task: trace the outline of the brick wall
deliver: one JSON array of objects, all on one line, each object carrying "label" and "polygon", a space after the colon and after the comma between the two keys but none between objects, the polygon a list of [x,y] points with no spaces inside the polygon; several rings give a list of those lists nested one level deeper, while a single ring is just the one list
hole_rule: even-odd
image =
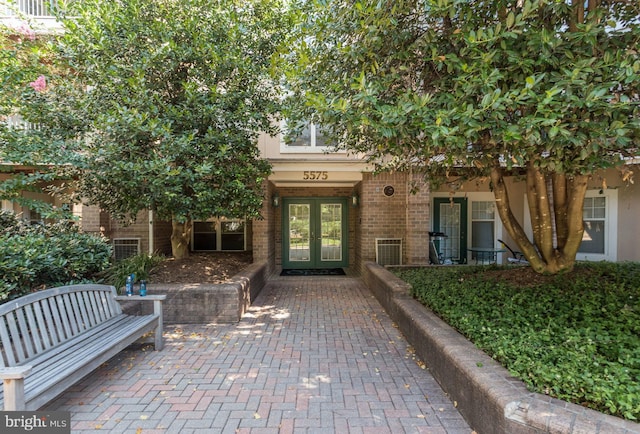
[{"label": "brick wall", "polygon": [[[360,215],[359,224],[361,257],[359,262],[376,261],[375,238],[401,238],[403,242],[403,263],[406,263],[407,235],[407,198],[408,188],[406,175],[401,173],[386,173],[380,174],[364,173],[361,187],[360,200]],[[393,186],[394,194],[389,197],[384,194],[384,186]]]},{"label": "brick wall", "polygon": [[276,224],[274,216],[276,210],[272,205],[272,200],[275,193],[275,186],[269,182],[265,182],[263,186],[264,198],[263,205],[261,211],[262,219],[257,219],[252,221],[252,230],[251,243],[253,251],[253,259],[254,263],[267,262],[267,271],[270,275],[275,269],[275,226]]},{"label": "brick wall", "polygon": [[409,179],[410,183],[409,188],[413,186],[417,188],[414,194],[408,191],[407,203],[406,222],[407,230],[405,243],[406,249],[406,264],[428,264],[429,244],[430,200],[430,191],[428,186],[421,175],[411,175]]},{"label": "brick wall", "polygon": [[171,239],[172,225],[170,221],[166,221],[156,220],[155,217],[152,221],[154,232],[153,253],[157,253],[169,256],[172,254]]},{"label": "brick wall", "polygon": [[101,233],[103,232],[101,216],[101,210],[96,206],[77,205],[74,209],[74,214],[79,214],[80,218],[79,223],[81,228],[84,232],[97,233]]},{"label": "brick wall", "polygon": [[149,211],[141,211],[137,216],[136,220],[130,224],[123,223],[110,219],[106,213],[102,213],[102,219],[104,230],[104,235],[111,240],[118,238],[131,238],[140,239],[140,253],[146,253],[149,249]]}]

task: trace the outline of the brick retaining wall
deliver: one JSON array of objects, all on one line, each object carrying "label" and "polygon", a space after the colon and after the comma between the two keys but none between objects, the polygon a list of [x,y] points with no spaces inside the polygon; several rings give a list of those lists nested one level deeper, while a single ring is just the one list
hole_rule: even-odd
[{"label": "brick retaining wall", "polygon": [[384,268],[372,262],[364,265],[362,277],[367,285],[414,348],[418,357],[424,361],[431,372],[468,422],[480,434],[526,434],[549,433],[558,434],[599,433],[640,434],[640,424],[628,421],[540,394],[529,392],[521,381],[511,376],[508,371],[409,295],[410,286]]},{"label": "brick retaining wall", "polygon": [[[220,284],[204,284],[200,283],[188,284],[147,284],[148,294],[166,294],[167,298],[163,305],[164,323],[169,324],[196,324],[219,323],[237,323],[264,286],[267,278],[267,262],[251,264],[241,272],[237,274],[226,283]],[[123,308],[127,313],[136,314],[147,314],[152,312],[152,303],[138,302],[123,302]]]}]

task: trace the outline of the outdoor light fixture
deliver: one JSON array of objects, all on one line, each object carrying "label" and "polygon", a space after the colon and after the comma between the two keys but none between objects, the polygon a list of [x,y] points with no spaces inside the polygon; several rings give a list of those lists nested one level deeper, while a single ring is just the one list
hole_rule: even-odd
[{"label": "outdoor light fixture", "polygon": [[351,196],[351,203],[352,207],[357,207],[359,203],[359,197],[356,192],[353,192]]},{"label": "outdoor light fixture", "polygon": [[280,198],[277,192],[276,191],[272,197],[272,206],[275,208],[279,207],[280,203]]}]

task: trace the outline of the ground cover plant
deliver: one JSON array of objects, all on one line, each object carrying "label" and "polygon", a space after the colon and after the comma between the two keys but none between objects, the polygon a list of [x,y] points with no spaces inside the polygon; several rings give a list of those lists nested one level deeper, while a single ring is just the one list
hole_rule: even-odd
[{"label": "ground cover plant", "polygon": [[640,285],[640,263],[579,263],[572,272],[553,276],[536,275],[529,267],[434,267],[399,270],[394,271],[399,277],[412,285],[412,295],[463,334],[477,346],[502,364],[515,376],[524,381],[530,390],[573,402],[606,413],[632,420],[640,419]]}]

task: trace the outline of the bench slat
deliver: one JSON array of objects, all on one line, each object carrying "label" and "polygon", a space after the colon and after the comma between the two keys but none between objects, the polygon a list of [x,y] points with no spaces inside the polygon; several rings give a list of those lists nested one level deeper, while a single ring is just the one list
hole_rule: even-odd
[{"label": "bench slat", "polygon": [[64,341],[71,338],[73,335],[71,327],[64,303],[64,299],[61,297],[56,297],[51,299],[51,302],[55,304],[55,311],[58,316],[59,314],[60,322],[63,330],[59,330],[64,333],[63,335],[62,341]]},{"label": "bench slat", "polygon": [[86,327],[82,322],[82,318],[80,315],[80,310],[78,307],[78,301],[76,298],[76,294],[70,293],[72,294],[65,294],[64,296],[69,314],[69,320],[71,323],[71,328],[73,331],[73,336],[83,332]]},{"label": "bench slat", "polygon": [[40,334],[40,329],[37,324],[34,313],[33,309],[33,305],[23,307],[23,311],[26,317],[26,322],[25,326],[29,337],[31,338],[27,340],[30,341],[32,346],[31,353],[28,352],[30,357],[37,353],[40,353],[42,350],[42,346]]},{"label": "bench slat", "polygon": [[[42,351],[43,351],[49,348],[54,344],[57,343],[55,333],[51,333],[51,328],[54,327],[50,311],[46,309],[43,314],[43,301],[40,301],[33,304],[34,309],[42,341],[43,346]],[[47,307],[49,305],[44,305]]]},{"label": "bench slat", "polygon": [[13,344],[12,346],[17,363],[19,363],[25,359],[25,354],[21,344],[20,345],[19,338],[20,334],[19,333],[15,317],[15,312],[13,312],[9,315],[6,315],[7,322],[9,327],[9,334],[11,335]]},{"label": "bench slat", "polygon": [[98,323],[96,318],[95,313],[91,307],[90,300],[87,292],[83,292],[78,294],[79,299],[81,299],[80,305],[83,317],[88,324],[92,327]]},{"label": "bench slat", "polygon": [[42,309],[39,303],[32,303],[30,312],[31,318],[29,319],[29,323],[33,324],[34,331],[31,332],[35,335],[33,340],[36,345],[36,351],[40,353],[49,347],[49,333],[47,332],[48,328],[43,316],[42,315]]},{"label": "bench slat", "polygon": [[12,366],[16,363],[14,355],[13,356],[12,342],[9,335],[5,319],[0,316],[0,339],[3,344],[3,352],[2,363],[3,367],[8,366]]},{"label": "bench slat", "polygon": [[87,294],[90,300],[90,303],[92,310],[96,316],[97,322],[100,323],[106,320],[106,315],[105,317],[104,312],[100,307],[100,300],[98,296],[95,292],[89,292]]},{"label": "bench slat", "polygon": [[21,341],[23,344],[23,349],[25,352],[25,358],[32,357],[35,353],[33,342],[34,338],[31,333],[30,327],[27,326],[27,322],[25,316],[26,313],[25,310],[30,308],[30,306],[23,306],[22,308],[15,311],[17,320],[17,324],[20,331]]},{"label": "bench slat", "polygon": [[49,312],[53,320],[51,324],[51,328],[49,332],[52,336],[55,335],[55,339],[51,339],[56,343],[65,341],[64,326],[62,323],[62,318],[60,318],[60,312],[58,312],[58,305],[55,299],[52,297],[41,301],[45,312]]}]

